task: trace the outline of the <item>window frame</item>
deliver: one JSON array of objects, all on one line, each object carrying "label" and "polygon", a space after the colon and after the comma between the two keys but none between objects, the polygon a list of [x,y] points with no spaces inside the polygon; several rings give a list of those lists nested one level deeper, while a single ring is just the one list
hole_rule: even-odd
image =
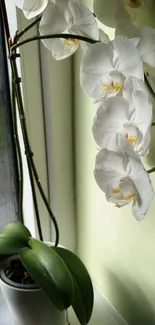
[{"label": "window frame", "polygon": [[[41,42],[33,42],[19,48],[21,56],[18,66],[21,70],[23,95],[25,107],[25,111],[29,135],[35,162],[37,167],[40,179],[52,209],[57,219],[60,231],[60,243],[70,249],[75,250],[75,199],[74,195],[73,154],[73,138],[72,115],[72,59],[64,61],[58,64],[52,57],[51,53],[47,51]],[[25,225],[29,227],[32,235],[37,235],[36,226],[33,208],[31,190],[27,175],[25,179],[24,218]],[[54,230],[48,214],[37,189],[37,195],[43,233],[44,239],[50,241],[55,239]],[[16,29],[23,30],[30,22],[24,16],[21,10],[17,9],[13,19],[17,21],[12,21],[12,31]],[[24,37],[29,37],[38,33],[38,26],[36,24],[32,30],[28,31]],[[55,90],[60,83],[62,87],[62,96],[56,95]],[[25,156],[23,154],[24,170],[26,170],[26,161]],[[10,8],[10,19],[12,20],[12,9]],[[64,167],[64,173],[58,172]],[[5,1],[10,6],[10,0]],[[57,78],[53,78],[53,70],[56,77]],[[68,79],[66,84],[66,75],[67,73]],[[57,116],[57,110],[61,111]]]}]

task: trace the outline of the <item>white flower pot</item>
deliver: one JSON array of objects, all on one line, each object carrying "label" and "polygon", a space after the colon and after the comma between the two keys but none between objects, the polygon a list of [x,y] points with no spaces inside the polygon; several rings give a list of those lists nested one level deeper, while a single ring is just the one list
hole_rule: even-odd
[{"label": "white flower pot", "polygon": [[0,284],[1,290],[7,303],[12,315],[13,320],[15,325],[65,325],[65,312],[59,312],[44,293],[44,292],[35,285],[25,285],[15,283],[7,278],[4,271],[7,267],[12,257],[2,263],[2,267],[0,273]]}]

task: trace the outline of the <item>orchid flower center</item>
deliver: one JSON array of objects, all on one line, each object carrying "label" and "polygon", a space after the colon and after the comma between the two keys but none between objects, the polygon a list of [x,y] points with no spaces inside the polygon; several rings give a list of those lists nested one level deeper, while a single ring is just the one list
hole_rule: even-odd
[{"label": "orchid flower center", "polygon": [[74,47],[78,47],[80,41],[77,39],[70,38],[64,39],[61,38],[61,43],[65,46],[72,48]]},{"label": "orchid flower center", "polygon": [[140,135],[139,131],[134,123],[130,122],[126,123],[124,125],[125,132],[124,133],[125,138],[134,146],[138,145],[140,139]]},{"label": "orchid flower center", "polygon": [[129,194],[125,196],[124,195],[124,200],[128,201],[129,200],[133,199],[136,195],[135,193],[131,193]]},{"label": "orchid flower center", "polygon": [[112,188],[112,192],[113,194],[117,194],[120,193],[120,188]]},{"label": "orchid flower center", "polygon": [[112,186],[111,188],[111,192],[110,197],[111,195],[111,200],[115,203],[117,207],[119,207],[123,205],[125,205],[129,203],[136,198],[136,189],[133,183],[129,177],[127,176],[117,181],[115,184],[118,184],[118,186]]},{"label": "orchid flower center", "polygon": [[122,88],[124,79],[122,75],[117,71],[111,71],[110,73],[106,75],[101,79],[101,83],[102,91],[104,91],[104,95],[106,93],[110,95],[116,94],[120,92]]},{"label": "orchid flower center", "polygon": [[139,0],[125,0],[125,4],[126,4],[131,8],[139,8],[143,5],[143,1]]},{"label": "orchid flower center", "polygon": [[[135,198],[136,194],[131,192],[132,193],[129,193],[125,195],[124,196],[122,192],[121,194],[121,189],[119,188],[112,188],[112,194],[117,195],[119,194],[119,200],[123,200],[128,201]],[[119,205],[119,201],[117,203],[117,205]],[[118,197],[116,198],[118,199]]]},{"label": "orchid flower center", "polygon": [[126,132],[126,135],[125,136],[128,141],[133,145],[136,143],[136,137],[134,136],[129,136]]},{"label": "orchid flower center", "polygon": [[102,82],[101,84],[104,90],[108,92],[116,92],[114,91],[119,92],[121,88],[121,85],[118,83],[113,83],[113,82],[109,84],[107,83]]}]

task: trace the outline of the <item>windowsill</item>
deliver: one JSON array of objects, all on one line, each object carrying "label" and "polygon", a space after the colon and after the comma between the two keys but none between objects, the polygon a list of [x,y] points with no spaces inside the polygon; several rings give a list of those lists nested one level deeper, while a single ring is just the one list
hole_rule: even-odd
[{"label": "windowsill", "polygon": [[[95,290],[95,305],[93,315],[89,324],[90,325],[97,325],[95,324],[102,325],[128,325],[125,321],[115,310],[107,301],[101,293],[96,289]],[[14,325],[12,320],[11,319],[11,315],[5,302],[1,293],[0,291],[0,325]],[[79,325],[79,323],[76,318],[76,317],[73,312],[70,308],[69,314],[69,318],[71,325]]]},{"label": "windowsill", "polygon": [[0,315],[1,315],[0,317],[0,321],[1,325],[14,325],[12,321],[11,322],[11,317],[10,312],[9,312],[6,304],[3,298],[1,291],[0,292]]}]

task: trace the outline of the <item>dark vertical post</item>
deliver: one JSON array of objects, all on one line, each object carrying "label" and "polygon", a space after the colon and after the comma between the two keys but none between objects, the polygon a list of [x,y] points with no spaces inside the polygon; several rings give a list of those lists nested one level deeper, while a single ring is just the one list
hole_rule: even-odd
[{"label": "dark vertical post", "polygon": [[0,228],[9,221],[18,219],[18,210],[17,206],[18,190],[18,175],[17,162],[16,158],[13,131],[11,104],[10,96],[10,92],[8,72],[7,59],[6,46],[4,32],[2,22],[2,18],[0,14]]}]

